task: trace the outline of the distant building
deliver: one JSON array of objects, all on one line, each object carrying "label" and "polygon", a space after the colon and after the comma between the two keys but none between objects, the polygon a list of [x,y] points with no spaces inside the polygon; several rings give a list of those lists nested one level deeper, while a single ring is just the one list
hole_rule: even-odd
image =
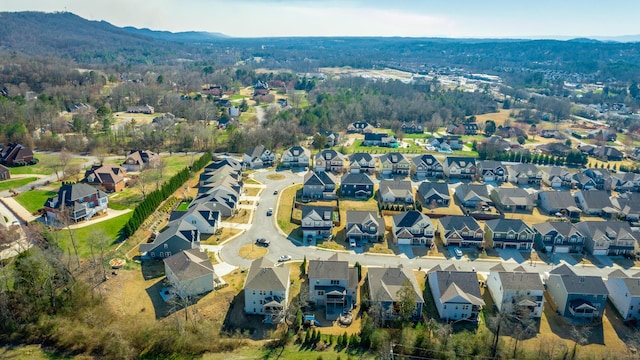
[{"label": "distant building", "polygon": [[149,105],[142,105],[140,106],[128,106],[127,109],[127,113],[137,113],[148,114],[152,114],[155,112],[154,107],[153,107]]}]

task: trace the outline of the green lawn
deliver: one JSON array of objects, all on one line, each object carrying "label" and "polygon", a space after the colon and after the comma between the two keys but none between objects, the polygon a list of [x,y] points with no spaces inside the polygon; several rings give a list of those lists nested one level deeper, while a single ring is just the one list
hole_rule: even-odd
[{"label": "green lawn", "polygon": [[166,180],[170,178],[186,167],[190,166],[192,163],[203,155],[199,153],[194,155],[184,155],[184,153],[177,153],[171,156],[161,157],[165,164],[165,168],[163,171],[163,178]]},{"label": "green lawn", "polygon": [[3,191],[23,186],[37,180],[37,178],[35,177],[28,177],[30,178],[16,179],[12,180],[8,180],[0,182],[0,191]]},{"label": "green lawn", "polygon": [[[73,236],[78,249],[78,253],[81,258],[87,258],[91,256],[91,240],[95,246],[95,240],[104,235],[108,241],[108,246],[112,247],[119,238],[119,232],[132,215],[133,211],[114,218],[76,229],[72,229]],[[69,249],[73,254],[73,249],[68,229],[62,229],[54,233],[58,240],[60,246],[66,253]]]},{"label": "green lawn", "polygon": [[[48,175],[53,173],[56,166],[59,162],[60,157],[57,155],[45,154],[37,153],[34,157],[40,161],[37,164],[33,165],[17,167],[9,167],[11,174],[37,174]],[[82,164],[86,160],[79,158],[72,158],[68,165],[73,165]],[[58,170],[63,170],[60,166]]]},{"label": "green lawn", "polygon": [[176,211],[187,211],[188,207],[190,204],[190,202],[186,201],[182,201],[178,207],[177,207]]},{"label": "green lawn", "polygon": [[46,200],[51,197],[56,196],[57,192],[45,190],[29,190],[31,191],[24,192],[15,197],[15,200],[24,207],[30,212],[33,213],[37,211],[42,208]]}]

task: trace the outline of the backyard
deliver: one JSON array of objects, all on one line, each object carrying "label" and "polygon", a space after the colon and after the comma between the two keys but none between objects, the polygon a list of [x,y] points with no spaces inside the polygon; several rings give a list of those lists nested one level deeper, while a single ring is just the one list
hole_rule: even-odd
[{"label": "backyard", "polygon": [[[70,230],[73,236],[74,241],[77,247],[78,255],[81,259],[91,257],[92,245],[95,253],[100,241],[104,241],[104,246],[109,249],[118,241],[121,240],[120,235],[120,231],[132,215],[132,211],[108,220],[97,222],[88,226]],[[71,240],[71,236],[66,228],[53,233],[58,242],[59,246],[66,252],[71,251],[72,254],[74,251]],[[95,221],[100,220],[98,218],[89,221]]]},{"label": "backyard", "polygon": [[29,190],[31,191],[24,192],[16,196],[15,200],[31,213],[35,213],[36,212],[43,207],[47,199],[56,195],[58,193],[54,191],[44,190]]}]

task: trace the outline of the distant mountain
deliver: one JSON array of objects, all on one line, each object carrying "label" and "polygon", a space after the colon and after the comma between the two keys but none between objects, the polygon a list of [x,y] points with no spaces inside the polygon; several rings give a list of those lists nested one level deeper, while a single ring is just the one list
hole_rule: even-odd
[{"label": "distant mountain", "polygon": [[123,29],[134,34],[142,35],[159,40],[182,42],[211,42],[209,41],[229,38],[230,37],[221,33],[191,31],[185,32],[175,32],[151,30],[146,28],[141,29],[133,27],[124,27]]}]

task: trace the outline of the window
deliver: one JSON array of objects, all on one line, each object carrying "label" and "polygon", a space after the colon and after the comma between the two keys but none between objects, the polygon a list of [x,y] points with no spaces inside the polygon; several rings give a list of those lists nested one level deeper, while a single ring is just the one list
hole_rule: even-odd
[{"label": "window", "polygon": [[165,243],[164,245],[164,249],[168,249],[168,244]]},{"label": "window", "polygon": [[462,308],[462,310],[469,310],[469,305],[463,305]]},{"label": "window", "polygon": [[160,252],[159,255],[159,257],[164,257],[164,253],[162,252]]},{"label": "window", "polygon": [[339,285],[340,281],[338,280],[331,280],[331,285]]},{"label": "window", "polygon": [[317,292],[318,297],[319,296],[324,296],[324,291],[320,290]]}]

